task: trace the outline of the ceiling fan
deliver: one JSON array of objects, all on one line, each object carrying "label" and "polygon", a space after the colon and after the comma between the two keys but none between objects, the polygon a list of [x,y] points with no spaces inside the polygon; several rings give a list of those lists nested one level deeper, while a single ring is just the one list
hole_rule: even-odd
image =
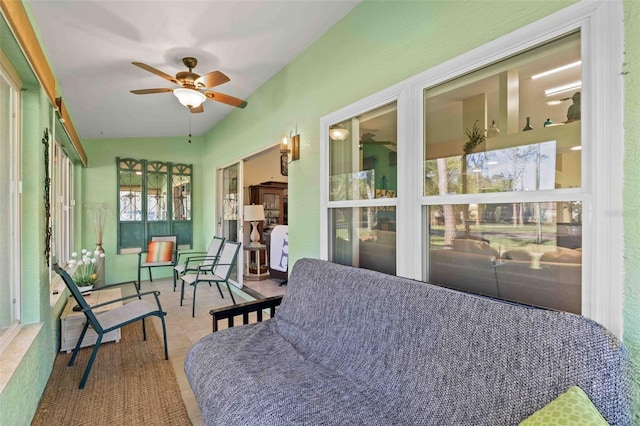
[{"label": "ceiling fan", "polygon": [[132,62],[132,64],[137,66],[158,76],[179,86],[178,88],[160,88],[131,90],[130,92],[136,94],[150,94],[171,92],[177,97],[181,104],[187,107],[193,113],[200,113],[204,111],[203,102],[208,99],[220,102],[236,107],[243,108],[247,105],[246,101],[222,93],[202,90],[214,87],[230,81],[229,77],[219,71],[212,71],[201,76],[191,71],[197,64],[197,59],[192,57],[186,57],[181,61],[190,71],[182,71],[177,73],[175,77],[167,74],[155,68],[140,62]]},{"label": "ceiling fan", "polygon": [[382,141],[374,140],[375,133],[368,132],[361,135],[359,143],[361,148],[367,144],[373,145],[374,144],[384,145],[388,148],[395,151],[397,142],[393,141]]}]

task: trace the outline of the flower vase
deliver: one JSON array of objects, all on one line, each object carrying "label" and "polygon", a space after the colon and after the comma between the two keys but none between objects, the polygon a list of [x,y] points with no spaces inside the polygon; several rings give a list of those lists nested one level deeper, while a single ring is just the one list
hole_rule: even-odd
[{"label": "flower vase", "polygon": [[90,292],[94,287],[94,285],[89,285],[87,286],[78,286],[78,290],[79,290],[81,294],[85,294]]},{"label": "flower vase", "polygon": [[[97,270],[98,277],[96,281],[95,286],[97,288],[103,287],[105,284],[105,257],[100,257],[98,261]],[[96,246],[95,251],[101,253],[99,254],[104,254],[104,250],[101,242],[95,244]]]}]

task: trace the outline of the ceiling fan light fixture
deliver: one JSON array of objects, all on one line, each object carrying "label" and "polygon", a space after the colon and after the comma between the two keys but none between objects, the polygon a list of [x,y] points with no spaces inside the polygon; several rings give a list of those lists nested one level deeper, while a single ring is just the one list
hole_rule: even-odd
[{"label": "ceiling fan light fixture", "polygon": [[345,140],[348,136],[350,132],[346,129],[339,127],[334,127],[329,129],[329,134],[331,139],[338,140]]},{"label": "ceiling fan light fixture", "polygon": [[173,90],[173,94],[177,97],[180,103],[185,106],[191,108],[197,108],[207,99],[205,95],[199,91],[187,88],[179,88]]}]

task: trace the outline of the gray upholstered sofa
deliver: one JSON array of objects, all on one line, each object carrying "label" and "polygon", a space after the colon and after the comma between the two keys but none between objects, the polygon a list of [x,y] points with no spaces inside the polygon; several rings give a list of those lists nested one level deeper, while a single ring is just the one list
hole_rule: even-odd
[{"label": "gray upholstered sofa", "polygon": [[289,288],[273,319],[216,332],[203,338],[190,349],[185,361],[185,369],[206,425],[515,425],[574,385],[581,387],[609,423],[615,425],[632,425],[633,376],[627,352],[615,337],[597,323],[579,316],[514,305],[367,270],[342,266],[318,260],[302,259],[295,264],[289,279]]}]

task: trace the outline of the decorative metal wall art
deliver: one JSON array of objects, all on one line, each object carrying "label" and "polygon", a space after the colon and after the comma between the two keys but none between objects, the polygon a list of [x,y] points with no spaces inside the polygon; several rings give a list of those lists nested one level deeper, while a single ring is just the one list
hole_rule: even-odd
[{"label": "decorative metal wall art", "polygon": [[44,256],[47,267],[51,266],[50,265],[51,241],[52,237],[51,216],[50,191],[50,185],[51,181],[49,173],[49,135],[48,128],[45,128],[42,142],[44,145],[44,169],[45,173],[44,186],[45,216],[45,243]]}]

